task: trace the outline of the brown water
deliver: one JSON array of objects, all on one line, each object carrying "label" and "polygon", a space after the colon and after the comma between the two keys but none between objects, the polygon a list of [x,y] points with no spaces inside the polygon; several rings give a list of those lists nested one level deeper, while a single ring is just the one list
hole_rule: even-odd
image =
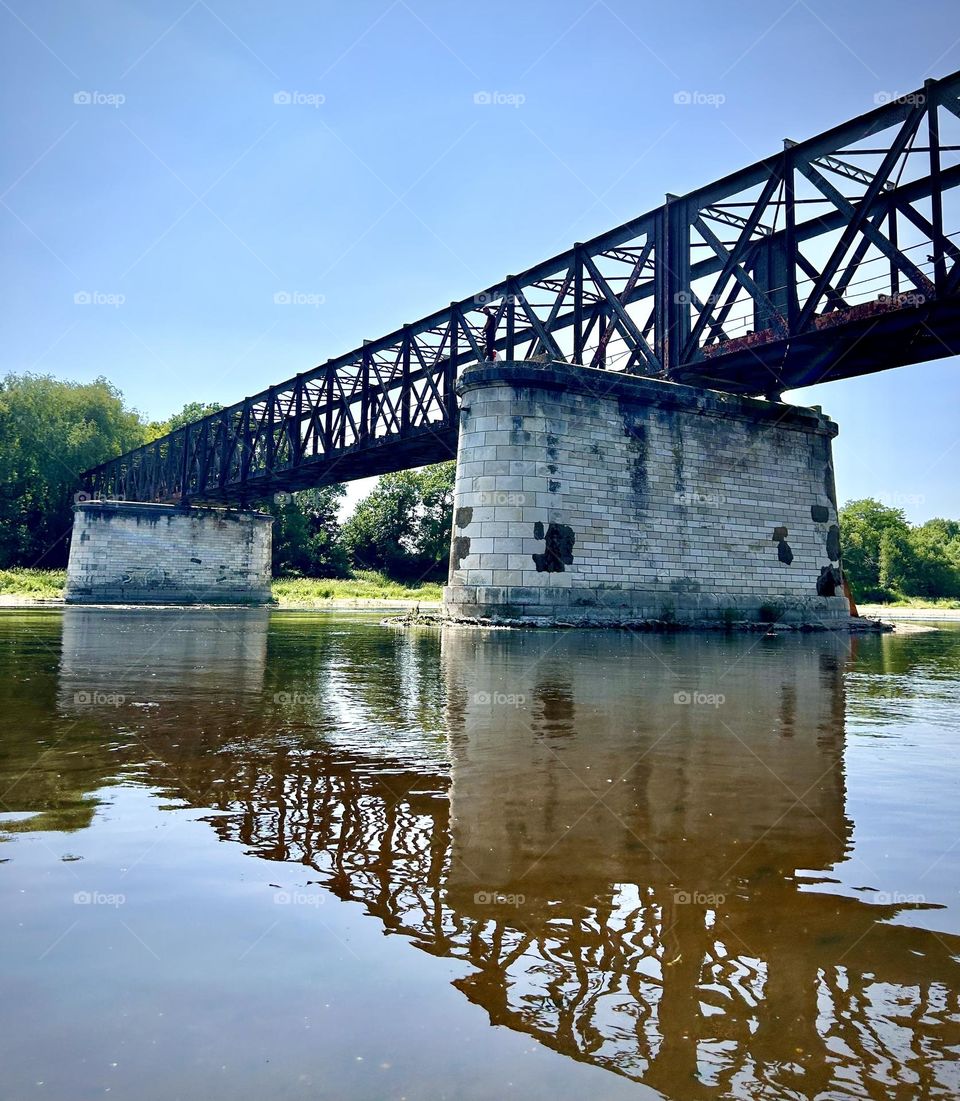
[{"label": "brown water", "polygon": [[960,630],[877,638],[650,635],[560,632],[398,631],[378,625],[376,615],[73,610],[0,613],[0,1097],[65,1099],[496,1098],[955,1098],[960,1091]]}]

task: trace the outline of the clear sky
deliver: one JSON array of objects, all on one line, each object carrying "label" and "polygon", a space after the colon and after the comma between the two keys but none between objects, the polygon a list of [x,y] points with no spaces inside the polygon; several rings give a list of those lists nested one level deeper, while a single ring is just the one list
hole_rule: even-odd
[{"label": "clear sky", "polygon": [[[79,381],[105,374],[141,412],[159,419],[191,400],[231,403],[662,203],[664,192],[682,193],[875,106],[877,96],[904,93],[960,67],[960,7],[955,0],[849,0],[633,2],[626,0],[495,0],[479,5],[429,0],[0,0],[3,115],[0,224],[5,262],[2,371],[37,371]],[[791,399],[821,404],[842,426],[836,449],[840,497],[884,497],[917,522],[935,514],[960,517],[960,373],[955,358],[794,393]],[[284,291],[300,304],[277,304]]]}]

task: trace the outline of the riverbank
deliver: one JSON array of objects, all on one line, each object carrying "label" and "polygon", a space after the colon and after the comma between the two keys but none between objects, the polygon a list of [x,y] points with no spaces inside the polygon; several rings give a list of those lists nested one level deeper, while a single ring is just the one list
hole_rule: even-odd
[{"label": "riverbank", "polygon": [[[433,582],[404,584],[372,571],[359,571],[353,577],[345,579],[275,578],[271,587],[276,606],[283,609],[383,607],[404,609],[419,606],[426,608],[439,607],[442,594],[441,584]],[[62,605],[66,574],[61,570],[23,569],[0,570],[0,607]]]},{"label": "riverbank", "polygon": [[[442,596],[442,584],[429,582],[408,585],[371,571],[358,571],[353,577],[345,579],[275,578],[271,586],[277,608],[293,610],[299,609],[380,608],[413,609],[417,607],[428,613],[439,609]],[[62,605],[66,573],[62,570],[16,568],[0,571],[0,607]],[[891,621],[937,620],[960,622],[960,605],[950,606],[950,602],[917,602],[903,605],[865,604],[858,606],[861,617]]]},{"label": "riverbank", "polygon": [[893,605],[872,604],[857,606],[862,617],[878,618],[888,621],[928,620],[933,621],[938,620],[960,622],[960,607],[934,606]]}]

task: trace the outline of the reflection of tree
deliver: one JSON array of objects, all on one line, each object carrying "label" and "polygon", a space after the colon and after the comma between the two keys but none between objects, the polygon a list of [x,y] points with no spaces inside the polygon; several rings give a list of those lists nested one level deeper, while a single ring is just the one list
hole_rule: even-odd
[{"label": "reflection of tree", "polygon": [[[550,636],[460,634],[442,644],[430,633],[406,635],[364,627],[311,629],[312,620],[280,620],[259,649],[252,637],[241,651],[222,640],[185,657],[176,640],[151,652],[155,706],[90,717],[71,708],[76,665],[66,662],[59,675],[60,728],[70,738],[41,757],[50,739],[49,702],[57,692],[56,665],[41,649],[32,658],[30,689],[8,687],[4,703],[26,718],[10,762],[44,761],[14,791],[25,810],[37,775],[69,776],[65,792],[36,789],[41,799],[78,798],[125,772],[176,800],[208,811],[211,829],[257,856],[303,865],[340,898],[359,901],[389,931],[404,934],[424,951],[465,961],[471,972],[455,984],[492,1019],[571,1057],[644,1082],[672,1097],[952,1097],[957,1085],[952,1052],[960,1042],[960,939],[887,922],[899,909],[801,889],[797,868],[822,872],[842,859],[850,842],[843,783],[844,647],[824,640],[796,641],[789,652],[724,650],[719,642],[667,640],[653,662],[638,639],[590,636],[589,648]],[[719,677],[713,659],[730,668],[723,722],[705,723],[658,690],[671,669],[696,669],[704,685]],[[81,676],[116,684],[117,657],[105,645]],[[498,709],[480,702],[512,689],[526,702]],[[448,730],[452,765],[441,762],[432,730]],[[283,692],[304,694],[303,705],[276,702]],[[547,851],[564,823],[580,823]]]}]

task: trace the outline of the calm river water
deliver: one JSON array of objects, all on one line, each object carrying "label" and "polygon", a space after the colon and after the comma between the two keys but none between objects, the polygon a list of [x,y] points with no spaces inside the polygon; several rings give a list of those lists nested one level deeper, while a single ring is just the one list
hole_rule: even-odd
[{"label": "calm river water", "polygon": [[0,615],[0,1098],[75,1100],[457,1099],[956,1098],[960,1085],[960,629],[883,637],[647,635],[595,632],[402,631],[379,625],[378,615],[33,609]]}]

